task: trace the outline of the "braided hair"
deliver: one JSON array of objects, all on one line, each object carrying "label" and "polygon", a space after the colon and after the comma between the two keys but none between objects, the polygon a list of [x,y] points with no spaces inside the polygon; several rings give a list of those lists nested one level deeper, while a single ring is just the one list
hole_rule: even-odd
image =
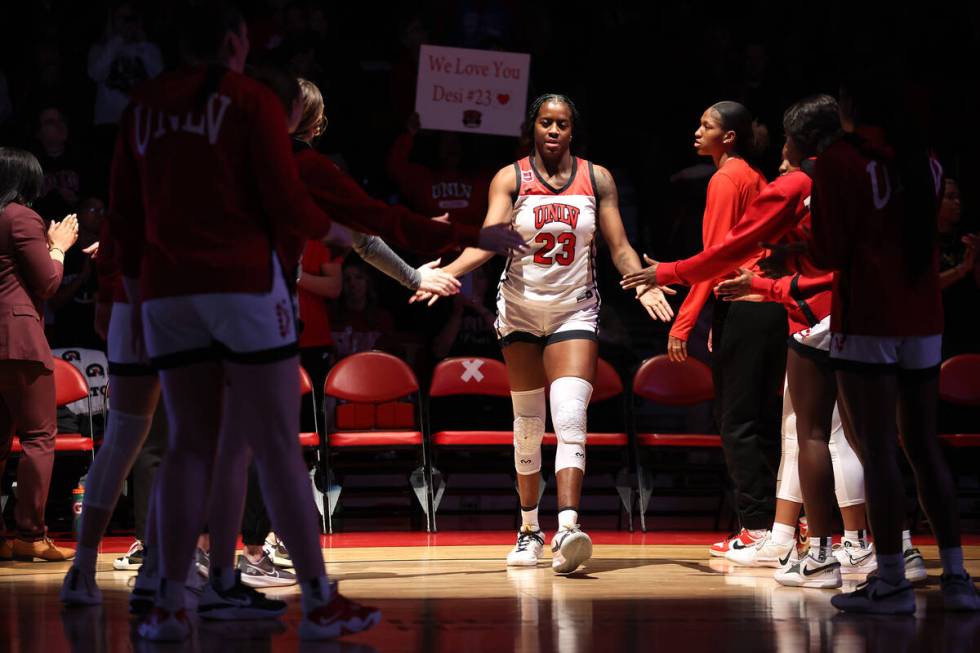
[{"label": "braided hair", "polygon": [[551,93],[547,93],[539,96],[531,103],[524,123],[525,137],[528,141],[533,142],[534,138],[534,126],[541,108],[545,103],[552,102],[563,104],[567,106],[571,115],[572,121],[572,129],[573,135],[581,120],[577,107],[574,102],[567,96],[563,94]]}]

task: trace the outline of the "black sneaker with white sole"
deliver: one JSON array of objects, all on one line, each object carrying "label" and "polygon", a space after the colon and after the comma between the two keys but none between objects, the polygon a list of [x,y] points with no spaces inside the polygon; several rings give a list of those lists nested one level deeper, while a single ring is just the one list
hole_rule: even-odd
[{"label": "black sneaker with white sole", "polygon": [[198,613],[201,618],[215,620],[258,619],[279,617],[286,611],[287,605],[284,601],[270,599],[263,594],[243,583],[240,570],[235,569],[235,582],[229,589],[223,591],[215,588],[212,582],[207,583],[199,600]]},{"label": "black sneaker with white sole", "polygon": [[245,554],[238,557],[237,569],[241,574],[241,579],[244,584],[251,587],[278,587],[296,584],[295,574],[277,567],[272,561],[268,555],[264,555],[256,562],[252,562]]},{"label": "black sneaker with white sole", "polygon": [[113,569],[123,571],[137,571],[144,561],[144,547],[142,542],[137,538],[131,545],[125,555],[117,558],[113,561]]}]

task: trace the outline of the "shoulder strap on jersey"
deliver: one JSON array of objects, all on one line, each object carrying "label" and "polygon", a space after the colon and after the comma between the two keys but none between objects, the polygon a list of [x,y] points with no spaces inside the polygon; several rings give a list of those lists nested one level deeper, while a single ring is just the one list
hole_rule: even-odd
[{"label": "shoulder strap on jersey", "polygon": [[512,202],[516,202],[517,198],[519,197],[521,188],[522,186],[521,161],[515,161],[513,165],[515,177],[515,187],[511,194],[512,198]]},{"label": "shoulder strap on jersey", "polygon": [[589,177],[596,205],[596,209],[598,209],[600,200],[600,195],[599,193],[595,175],[593,162],[590,160],[586,162],[588,166]]}]

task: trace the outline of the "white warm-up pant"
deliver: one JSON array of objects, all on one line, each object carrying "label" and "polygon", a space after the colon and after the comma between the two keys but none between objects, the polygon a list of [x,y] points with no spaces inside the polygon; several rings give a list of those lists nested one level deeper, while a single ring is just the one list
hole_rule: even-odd
[{"label": "white warm-up pant", "polygon": [[[836,498],[839,506],[843,508],[864,503],[864,489],[863,466],[846,439],[836,404],[833,413],[829,447],[834,473]],[[788,384],[784,389],[782,427],[782,454],[777,476],[777,499],[799,503],[803,503],[798,467],[798,450],[796,416],[793,408]]]}]

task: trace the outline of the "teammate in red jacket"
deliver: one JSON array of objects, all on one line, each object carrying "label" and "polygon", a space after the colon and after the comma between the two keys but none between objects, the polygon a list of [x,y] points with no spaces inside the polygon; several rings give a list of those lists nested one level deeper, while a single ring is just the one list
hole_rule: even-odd
[{"label": "teammate in red jacket", "polygon": [[[154,610],[140,626],[140,634],[153,640],[184,639],[190,630],[183,608],[183,584],[213,478],[232,487],[243,487],[244,467],[216,465],[214,459],[223,413],[251,427],[242,431],[253,452],[276,529],[287,541],[303,591],[302,638],[328,638],[370,627],[378,621],[379,613],[344,600],[324,575],[313,502],[297,440],[299,401],[294,318],[287,285],[273,242],[282,232],[322,238],[331,220],[317,208],[297,172],[286,131],[286,115],[276,97],[261,84],[241,74],[248,51],[246,28],[237,11],[207,4],[187,23],[186,50],[198,63],[138,88],[121,122],[112,178],[112,221],[129,299],[141,306],[147,352],[160,375],[171,426],[170,446],[158,479],[162,578]],[[281,614],[286,606],[242,586],[230,567],[213,567],[198,610],[203,616],[217,618]],[[240,509],[210,515],[239,525]],[[336,199],[339,214],[357,210],[342,197]],[[317,190],[329,197],[334,189]]]},{"label": "teammate in red jacket", "polygon": [[964,568],[954,488],[937,438],[938,367],[941,361],[942,308],[938,278],[936,221],[941,175],[936,175],[926,147],[916,140],[915,114],[903,110],[903,88],[886,73],[850,80],[841,91],[841,116],[846,135],[823,152],[816,165],[812,198],[813,226],[810,254],[817,265],[837,272],[833,296],[831,356],[837,366],[838,389],[864,462],[870,520],[877,550],[878,572],[854,592],[834,596],[833,605],[844,611],[908,614],[916,611],[912,588],[906,579],[901,532],[905,510],[902,476],[897,462],[898,430],[915,476],[920,501],[937,538],[943,565],[942,592],[947,610],[980,610],[980,598]]},{"label": "teammate in red jacket", "polygon": [[[786,310],[778,303],[742,301],[727,303],[715,301],[712,311],[712,369],[716,396],[715,407],[728,469],[735,488],[737,512],[742,529],[737,547],[764,538],[774,518],[776,475],[780,438],[779,388],[784,382],[787,332]],[[741,104],[724,100],[703,111],[694,144],[698,154],[711,157],[717,169],[709,183],[704,220],[705,248],[710,248],[723,242],[727,234],[743,220],[744,214],[765,189],[770,191],[769,199],[763,198],[763,212],[771,211],[775,203],[791,220],[803,199],[793,188],[797,178],[784,179],[768,189],[764,178],[744,158],[755,150],[755,135],[751,113]],[[671,330],[667,352],[671,360],[682,361],[687,358],[686,339],[714,285],[724,277],[707,277],[693,285]],[[727,249],[721,258],[708,254],[720,276],[760,256],[757,241],[741,251]],[[656,283],[659,269],[652,266],[624,278],[624,288]],[[711,555],[724,556],[735,541],[730,537],[710,547]],[[746,257],[729,260],[729,255]]]}]

